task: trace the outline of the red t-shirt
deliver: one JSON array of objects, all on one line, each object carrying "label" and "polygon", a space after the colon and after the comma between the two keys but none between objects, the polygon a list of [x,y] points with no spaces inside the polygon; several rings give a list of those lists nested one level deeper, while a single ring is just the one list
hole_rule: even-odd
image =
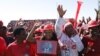
[{"label": "red t-shirt", "polygon": [[2,38],[4,37],[0,37],[0,56],[3,56],[6,49],[6,44],[4,39]]},{"label": "red t-shirt", "polygon": [[31,48],[30,44],[31,45],[30,43],[25,41],[24,43],[23,41],[23,43],[19,45],[15,42],[11,43],[8,47],[6,51],[6,56],[34,56],[34,55],[33,51],[35,50],[31,50],[30,46]]},{"label": "red t-shirt", "polygon": [[[84,55],[87,56],[100,56],[100,37],[95,37],[98,39],[93,40],[86,36],[83,38],[83,43],[85,47],[91,46],[91,49]],[[89,44],[90,42],[90,46]]]}]

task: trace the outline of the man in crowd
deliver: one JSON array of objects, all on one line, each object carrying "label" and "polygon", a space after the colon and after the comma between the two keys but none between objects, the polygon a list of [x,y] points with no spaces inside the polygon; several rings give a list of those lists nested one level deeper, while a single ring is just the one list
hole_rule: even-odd
[{"label": "man in crowd", "polygon": [[3,23],[4,22],[0,21],[0,56],[4,56],[5,55],[6,45],[5,39],[1,36],[1,29],[3,25]]},{"label": "man in crowd", "polygon": [[89,35],[83,37],[82,41],[83,41],[85,47],[83,51],[83,54],[81,55],[86,56],[100,56],[100,29],[99,31],[100,27],[99,29],[100,26],[98,22],[94,20],[91,20],[88,24]]},{"label": "man in crowd", "polygon": [[4,37],[0,37],[0,56],[4,56],[5,54],[6,47],[6,43],[4,39],[2,38]]},{"label": "man in crowd", "polygon": [[59,45],[60,43],[61,51],[61,56],[78,56],[78,52],[79,52],[83,49],[83,45],[80,38],[78,34],[71,23],[66,21],[66,20],[63,19],[63,17],[66,11],[65,12],[60,4],[57,9],[59,14],[59,17],[61,18],[57,19],[55,26],[55,30],[58,38]]},{"label": "man in crowd", "polygon": [[15,41],[12,43],[8,45],[6,52],[6,56],[32,56],[36,55],[32,52],[35,50],[31,50],[31,45],[34,41],[33,42],[34,37],[33,39],[33,33],[34,31],[37,27],[35,24],[32,29],[28,35],[27,36],[26,32],[24,28],[16,28],[13,33],[14,37],[15,37]]}]

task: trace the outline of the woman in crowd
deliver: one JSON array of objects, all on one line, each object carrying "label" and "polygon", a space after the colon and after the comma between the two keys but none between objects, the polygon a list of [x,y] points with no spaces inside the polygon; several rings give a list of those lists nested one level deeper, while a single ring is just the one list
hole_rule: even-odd
[{"label": "woman in crowd", "polygon": [[[32,47],[32,50],[36,50],[36,51],[34,51],[36,56],[60,56],[60,48],[59,48],[59,44],[57,43],[57,37],[55,31],[54,31],[54,25],[53,24],[46,24],[46,25],[45,24],[42,30],[43,30],[43,35],[41,36],[40,41],[55,41],[57,43],[57,46],[56,46],[56,54],[46,54],[46,53],[43,53],[41,54],[41,53],[37,53],[38,50],[36,50],[37,49],[37,46],[36,45],[37,45],[37,42],[36,39],[35,40],[36,41],[36,45],[33,45],[33,46],[36,46],[35,48],[34,47]],[[36,38],[36,37],[35,37]],[[40,46],[39,46],[40,47]]]},{"label": "woman in crowd", "polygon": [[100,30],[99,26],[100,27],[99,23],[97,21],[91,20],[88,24],[88,28],[89,34],[87,36],[85,35],[82,40],[84,44],[85,48],[84,47],[83,54],[81,55],[86,56],[100,56],[100,43],[99,45],[100,41],[100,33],[99,28]]}]

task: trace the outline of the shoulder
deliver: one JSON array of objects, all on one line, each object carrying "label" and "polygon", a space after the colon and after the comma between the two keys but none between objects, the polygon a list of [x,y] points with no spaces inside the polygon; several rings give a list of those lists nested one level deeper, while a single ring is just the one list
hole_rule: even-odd
[{"label": "shoulder", "polygon": [[0,41],[4,41],[3,37],[0,37]]},{"label": "shoulder", "polygon": [[14,42],[13,42],[9,44],[7,48],[11,48],[18,45]]},{"label": "shoulder", "polygon": [[6,46],[6,43],[3,37],[0,37],[0,44],[5,44]]}]

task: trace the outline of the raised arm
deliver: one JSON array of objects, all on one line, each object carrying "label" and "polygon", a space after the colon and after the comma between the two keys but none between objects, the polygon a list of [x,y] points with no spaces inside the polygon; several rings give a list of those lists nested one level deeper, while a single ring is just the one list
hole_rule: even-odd
[{"label": "raised arm", "polygon": [[100,10],[94,9],[96,13],[96,21],[98,21],[98,17],[99,11]]},{"label": "raised arm", "polygon": [[82,18],[82,23],[86,24],[86,22],[84,16]]},{"label": "raised arm", "polygon": [[67,21],[63,19],[63,17],[66,12],[66,10],[63,10],[63,9],[62,5],[58,5],[57,9],[59,16],[59,17],[56,21],[55,27],[55,31],[57,35],[58,39],[61,35],[63,26],[66,22]]},{"label": "raised arm", "polygon": [[26,39],[28,42],[36,42],[35,38],[33,37],[35,37],[34,34],[35,29],[36,29],[41,25],[39,23],[35,23],[28,35]]}]

